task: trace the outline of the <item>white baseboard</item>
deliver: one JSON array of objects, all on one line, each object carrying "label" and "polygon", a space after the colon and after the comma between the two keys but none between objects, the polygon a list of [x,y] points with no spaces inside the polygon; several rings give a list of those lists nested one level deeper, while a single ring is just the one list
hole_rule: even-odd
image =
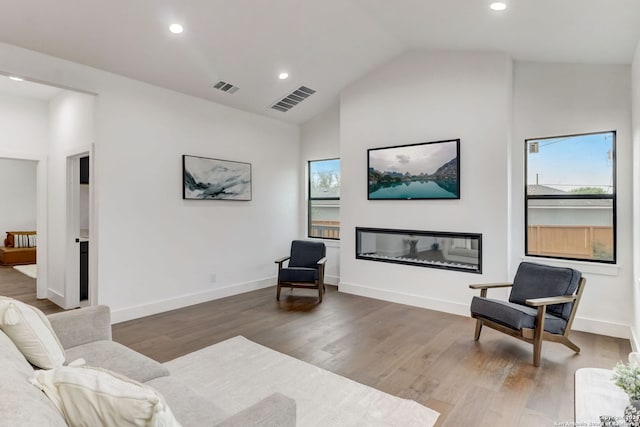
[{"label": "white baseboard", "polygon": [[339,283],[339,277],[337,276],[325,275],[325,276],[324,280],[326,284],[335,285],[336,287]]},{"label": "white baseboard", "polygon": [[630,339],[632,350],[632,351],[637,352],[638,352],[640,348],[637,334],[635,328],[631,327],[630,330]]},{"label": "white baseboard", "polygon": [[341,282],[339,285],[339,291],[351,294],[373,298],[413,306],[460,315],[469,317],[469,304],[465,304],[456,302],[410,294],[372,288],[366,286]]},{"label": "white baseboard", "polygon": [[65,308],[65,299],[63,295],[51,289],[47,289],[47,299],[48,299],[53,302],[59,306],[63,308]]},{"label": "white baseboard", "polygon": [[121,308],[113,309],[111,315],[113,324],[189,306],[205,302],[264,288],[275,285],[276,281],[276,277],[272,277],[254,281],[237,284],[211,290],[183,295],[178,297],[155,301],[145,304]]},{"label": "white baseboard", "polygon": [[[470,303],[463,303],[422,296],[372,288],[366,286],[341,282],[339,285],[339,291],[351,294],[398,303],[459,315],[470,317]],[[574,319],[573,330],[577,330],[592,333],[614,337],[629,339],[631,338],[632,348],[637,348],[638,341],[632,335],[629,325],[610,322],[594,319],[582,318],[578,316]]]},{"label": "white baseboard", "polygon": [[575,330],[613,337],[628,339],[631,339],[631,330],[629,325],[611,322],[595,319],[585,318],[576,316],[573,325],[572,329]]}]

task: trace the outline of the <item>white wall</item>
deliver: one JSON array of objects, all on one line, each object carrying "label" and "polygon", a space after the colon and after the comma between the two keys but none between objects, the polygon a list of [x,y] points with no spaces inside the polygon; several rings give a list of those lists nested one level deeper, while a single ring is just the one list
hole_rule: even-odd
[{"label": "white wall", "polygon": [[633,207],[633,244],[634,264],[633,299],[634,317],[632,327],[632,344],[634,351],[639,351],[640,347],[640,235],[640,41],[636,48],[631,70],[632,98],[632,127],[633,149]]},{"label": "white wall", "polygon": [[[299,136],[297,127],[138,83],[114,77],[100,94],[99,123],[100,140],[96,158],[99,164],[100,254],[100,301],[117,308],[132,308],[154,302],[162,309],[173,299],[192,302],[272,284],[276,269],[274,259],[288,253],[290,241],[298,235]],[[181,158],[183,154],[225,159],[252,163],[252,202],[182,200]]]},{"label": "white wall", "polygon": [[[338,158],[340,157],[340,106],[337,100],[331,107],[312,119],[304,123],[301,127],[300,158],[301,158],[300,167],[305,175],[300,184],[300,197],[302,201],[307,201],[308,161]],[[340,241],[330,240],[324,240],[327,247],[326,283],[338,284],[340,277]],[[306,237],[308,233],[307,224],[307,206],[305,202],[301,203],[300,218],[301,225],[300,236]]]},{"label": "white wall", "polygon": [[[418,53],[404,54],[351,85],[341,94],[340,127],[342,170],[341,291],[358,294],[466,315],[473,292],[467,288],[470,283],[505,281],[508,273],[508,209],[509,205],[508,176],[512,75],[510,58],[501,54],[459,53]],[[461,138],[461,200],[405,201],[368,201],[366,190],[368,148]],[[355,259],[355,226],[422,230],[483,233],[483,275],[369,261]]]},{"label": "white wall", "polygon": [[48,214],[48,258],[49,262],[48,281],[49,285],[48,294],[51,300],[66,308],[76,307],[79,301],[78,268],[77,262],[68,262],[66,253],[75,254],[80,250],[75,243],[69,240],[67,232],[67,156],[90,150],[91,145],[95,138],[94,132],[95,96],[69,91],[63,91],[49,101],[49,118],[50,122],[49,135]]},{"label": "white wall", "polygon": [[524,253],[524,166],[524,139],[613,130],[617,131],[617,267],[578,262],[555,262],[537,258],[532,260],[558,265],[567,265],[582,271],[588,280],[573,328],[609,335],[627,337],[632,319],[632,282],[633,278],[632,237],[632,155],[630,124],[630,67],[621,65],[548,64],[517,62],[514,67],[514,134],[512,152],[512,206],[513,219],[510,239],[512,243],[511,262],[511,271],[514,272]]},{"label": "white wall", "polygon": [[[298,127],[218,105],[73,63],[0,43],[0,69],[42,81],[97,93],[94,168],[98,217],[98,302],[112,306],[114,321],[120,321],[274,284],[276,269],[274,259],[288,252],[290,241],[300,236],[299,209],[300,156]],[[249,202],[207,201],[185,201],[181,199],[181,154],[190,154],[252,163],[253,200]]]},{"label": "white wall", "polygon": [[0,93],[0,130],[1,134],[0,143],[0,157],[13,156],[31,157],[45,155],[47,151],[48,139],[48,105],[46,101],[4,93]]},{"label": "white wall", "polygon": [[0,158],[0,204],[0,245],[2,245],[7,231],[36,231],[36,174],[37,162],[28,160],[20,160]]}]

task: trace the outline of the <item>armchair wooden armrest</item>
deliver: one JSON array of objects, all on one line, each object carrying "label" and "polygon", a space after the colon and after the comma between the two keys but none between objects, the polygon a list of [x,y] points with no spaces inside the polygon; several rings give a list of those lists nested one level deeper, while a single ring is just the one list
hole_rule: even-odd
[{"label": "armchair wooden armrest", "polygon": [[286,261],[290,259],[290,256],[286,256],[275,260],[274,263],[278,264],[279,267],[277,268],[281,269],[282,268],[282,264]]},{"label": "armchair wooden armrest", "polygon": [[525,303],[530,306],[535,307],[545,306],[549,305],[569,303],[577,299],[577,295],[568,295],[566,296],[560,296],[540,298],[530,299],[525,300]]},{"label": "armchair wooden armrest", "polygon": [[472,289],[478,289],[481,291],[480,296],[484,299],[487,295],[487,291],[488,289],[497,288],[504,288],[511,287],[514,285],[511,283],[489,283],[487,284],[472,284],[468,286]]},{"label": "armchair wooden armrest", "polygon": [[326,264],[327,260],[327,259],[328,258],[325,257],[321,258],[321,259],[317,261],[317,266]]},{"label": "armchair wooden armrest", "polygon": [[510,287],[514,285],[511,283],[490,283],[486,284],[473,284],[469,285],[469,288],[474,289],[478,289],[483,290],[481,289],[500,288]]}]

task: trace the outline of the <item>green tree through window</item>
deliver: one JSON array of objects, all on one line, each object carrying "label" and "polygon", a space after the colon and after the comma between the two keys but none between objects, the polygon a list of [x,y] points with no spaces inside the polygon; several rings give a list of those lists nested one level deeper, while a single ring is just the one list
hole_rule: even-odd
[{"label": "green tree through window", "polygon": [[339,239],[340,227],[340,159],[325,160],[309,161],[308,166],[308,192],[309,196],[308,201],[308,237],[314,237],[332,239]]}]

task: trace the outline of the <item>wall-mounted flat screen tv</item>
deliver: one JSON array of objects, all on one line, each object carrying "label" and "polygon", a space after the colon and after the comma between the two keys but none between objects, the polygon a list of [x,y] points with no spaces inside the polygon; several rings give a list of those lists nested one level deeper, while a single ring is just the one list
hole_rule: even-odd
[{"label": "wall-mounted flat screen tv", "polygon": [[460,199],[460,139],[448,140],[368,149],[368,200],[409,200],[442,199]]}]

